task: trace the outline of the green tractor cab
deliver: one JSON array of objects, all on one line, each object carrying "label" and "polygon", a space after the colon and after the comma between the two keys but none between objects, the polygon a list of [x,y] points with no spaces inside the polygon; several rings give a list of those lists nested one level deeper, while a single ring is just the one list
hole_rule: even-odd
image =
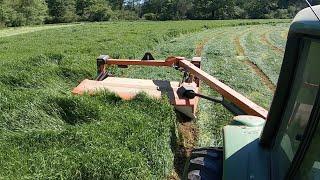
[{"label": "green tractor cab", "polygon": [[[311,8],[306,8],[298,13],[291,25],[288,36],[285,54],[274,98],[266,121],[262,118],[251,116],[237,116],[230,125],[225,126],[223,130],[224,136],[224,148],[204,148],[194,150],[185,171],[185,179],[224,179],[228,180],[243,179],[257,179],[261,180],[268,179],[320,179],[320,93],[319,89],[320,79],[320,23]],[[320,14],[320,6],[313,6],[315,13]]]}]

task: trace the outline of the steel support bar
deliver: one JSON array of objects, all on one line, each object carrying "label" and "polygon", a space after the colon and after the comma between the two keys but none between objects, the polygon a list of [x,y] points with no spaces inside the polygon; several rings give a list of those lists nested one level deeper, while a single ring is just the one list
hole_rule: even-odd
[{"label": "steel support bar", "polygon": [[106,64],[109,65],[131,65],[148,66],[168,66],[168,63],[164,61],[156,60],[134,60],[118,59],[109,59]]},{"label": "steel support bar", "polygon": [[205,72],[200,69],[190,62],[186,60],[182,60],[180,61],[179,62],[179,66],[192,74],[204,82],[219,93],[220,94],[226,99],[230,101],[241,109],[246,113],[250,115],[258,116],[263,118],[266,119],[268,114],[268,111],[253,102],[223,83],[221,82],[217,79]]},{"label": "steel support bar", "polygon": [[130,65],[147,66],[164,66],[171,67],[177,64],[178,64],[179,61],[185,59],[182,57],[171,57],[173,58],[168,58],[168,59],[164,61],[162,60],[137,60],[119,59],[109,59],[106,61],[106,65]]}]

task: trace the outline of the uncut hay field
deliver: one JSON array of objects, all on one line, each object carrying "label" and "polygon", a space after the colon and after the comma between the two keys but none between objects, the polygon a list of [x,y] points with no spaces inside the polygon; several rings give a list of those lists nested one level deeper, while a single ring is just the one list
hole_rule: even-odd
[{"label": "uncut hay field", "polygon": [[[89,23],[4,29],[0,30],[0,179],[178,179],[181,174],[181,162],[189,150],[195,147],[214,146],[222,146],[221,128],[232,120],[232,115],[219,105],[201,99],[196,120],[188,122],[179,122],[175,112],[165,97],[159,100],[152,99],[142,94],[131,101],[124,101],[110,93],[104,92],[94,96],[73,96],[70,90],[85,78],[93,79],[96,74],[96,57],[101,54],[107,54],[114,58],[140,58],[148,51],[152,52],[156,59],[163,59],[172,55],[188,57],[201,56],[203,69],[260,105],[268,109],[271,102],[282,60],[289,24],[289,20],[233,20],[227,21],[130,22]],[[181,73],[169,68],[151,68],[131,67],[125,70],[113,69],[115,75],[125,77],[166,80],[181,80]],[[212,96],[219,96],[203,84],[201,93]]]}]

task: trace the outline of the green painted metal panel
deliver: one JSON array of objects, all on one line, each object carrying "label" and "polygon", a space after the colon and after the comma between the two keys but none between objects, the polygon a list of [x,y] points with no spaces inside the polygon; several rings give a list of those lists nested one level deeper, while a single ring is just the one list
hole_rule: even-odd
[{"label": "green painted metal panel", "polygon": [[[302,10],[296,15],[296,16],[293,21],[290,28],[289,34],[291,33],[306,34],[316,36],[320,36],[320,24],[318,20],[310,8],[306,8]],[[318,15],[320,15],[320,5],[316,6],[313,6],[313,8]]]},{"label": "green painted metal panel", "polygon": [[260,117],[255,116],[241,115],[239,116],[237,116],[233,118],[233,123],[241,125],[246,125],[244,126],[253,127],[264,126],[266,122],[266,120]]},{"label": "green painted metal panel", "polygon": [[[270,179],[270,159],[269,152],[263,149],[259,144],[259,138],[263,128],[263,125],[261,126],[250,127],[242,125],[229,125],[224,127],[224,165],[223,179],[227,180],[242,179]],[[251,119],[245,119],[244,117],[238,119],[245,123],[248,120],[250,125]]]}]

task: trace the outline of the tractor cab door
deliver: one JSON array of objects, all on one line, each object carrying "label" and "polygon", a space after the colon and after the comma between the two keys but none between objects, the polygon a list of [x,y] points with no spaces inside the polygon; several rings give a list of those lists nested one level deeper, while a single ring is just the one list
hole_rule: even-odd
[{"label": "tractor cab door", "polygon": [[320,83],[320,24],[314,13],[320,14],[320,6],[313,6],[314,12],[309,8],[304,9],[297,14],[290,27],[285,54],[275,94],[264,129],[260,138],[260,144],[270,152],[270,167],[271,179],[320,179],[320,140],[319,135],[320,129],[319,125],[320,117],[320,91],[319,87]]},{"label": "tractor cab door", "polygon": [[[319,57],[320,49],[320,40],[309,38],[303,38],[300,42],[300,53],[298,62],[293,81],[292,87],[277,136],[275,142],[274,146],[271,152],[271,167],[272,177],[275,179],[281,179],[297,177],[299,173],[299,177],[314,179],[316,177],[320,178],[320,161],[319,163],[320,151],[319,131],[314,128],[318,125],[319,118],[316,114],[319,108],[320,61]],[[311,146],[316,149],[307,148]],[[303,161],[304,165],[300,166]],[[310,151],[312,153],[306,153]]]}]

